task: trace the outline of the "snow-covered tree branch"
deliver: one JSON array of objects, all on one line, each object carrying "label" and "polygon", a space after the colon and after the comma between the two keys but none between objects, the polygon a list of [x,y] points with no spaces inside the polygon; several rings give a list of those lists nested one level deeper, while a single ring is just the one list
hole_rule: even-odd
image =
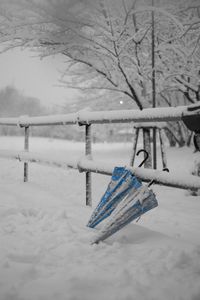
[{"label": "snow-covered tree branch", "polygon": [[[147,1],[111,0],[80,1],[64,0],[55,1],[51,0],[40,1],[32,0],[1,0],[0,4],[1,14],[0,33],[1,51],[14,47],[30,47],[40,52],[41,56],[61,53],[67,57],[69,66],[67,76],[71,81],[62,79],[67,85],[83,89],[102,87],[106,90],[114,90],[133,100],[140,109],[150,105],[151,101],[151,11],[155,12],[156,54],[156,66],[155,70],[158,93],[169,91],[173,88],[180,92],[181,97],[186,97],[190,103],[199,100],[199,64],[200,56],[198,31],[200,26],[199,8],[195,1],[188,3],[181,1],[167,5],[163,2],[153,8]],[[78,64],[71,64],[72,60]]]}]

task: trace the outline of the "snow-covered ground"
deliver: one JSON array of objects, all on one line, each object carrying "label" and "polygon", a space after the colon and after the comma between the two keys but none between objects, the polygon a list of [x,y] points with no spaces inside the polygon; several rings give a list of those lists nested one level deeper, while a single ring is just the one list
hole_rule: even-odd
[{"label": "snow-covered ground", "polygon": [[[153,185],[160,206],[142,217],[138,223],[132,223],[105,241],[97,245],[90,244],[96,230],[89,229],[85,226],[93,209],[85,206],[85,175],[74,170],[64,169],[33,164],[29,168],[29,183],[23,183],[23,164],[17,161],[0,159],[0,300],[96,300],[100,299],[115,300],[170,300],[200,300],[200,197],[187,196],[186,191]],[[37,152],[50,153],[60,157],[76,157],[84,154],[84,144],[62,141],[34,138],[30,138],[30,150]],[[131,144],[95,144],[94,149],[94,157],[106,161],[116,162],[116,165],[128,165],[131,148]],[[189,173],[195,157],[192,149],[176,149],[167,150],[169,165],[170,170],[176,170],[177,174]],[[106,188],[109,181],[109,176],[93,174],[93,207],[97,204]],[[23,139],[19,137],[0,137],[0,149],[23,149]],[[137,159],[136,166],[141,161],[141,157]]]}]

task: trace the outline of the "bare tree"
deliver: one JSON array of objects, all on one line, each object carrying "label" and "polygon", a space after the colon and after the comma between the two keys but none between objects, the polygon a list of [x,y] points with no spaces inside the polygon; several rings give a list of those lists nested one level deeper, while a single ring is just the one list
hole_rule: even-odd
[{"label": "bare tree", "polygon": [[[98,0],[94,1],[88,0],[67,1],[61,0],[56,1],[50,0],[41,1],[35,0],[1,0],[2,23],[1,30],[1,47],[5,49],[18,46],[31,47],[40,51],[42,56],[61,53],[67,57],[66,72],[62,78],[62,83],[72,88],[112,91],[131,98],[136,105],[141,109],[150,105],[151,99],[151,78],[152,74],[151,57],[151,12],[155,11],[155,33],[156,41],[155,50],[156,58],[155,74],[158,93],[176,89],[183,93],[191,103],[195,101],[194,96],[199,98],[199,78],[197,61],[199,61],[198,31],[199,27],[198,7],[180,6],[180,2],[166,6],[157,2],[154,8],[145,1],[113,0]],[[194,14],[190,11],[196,10]]]}]

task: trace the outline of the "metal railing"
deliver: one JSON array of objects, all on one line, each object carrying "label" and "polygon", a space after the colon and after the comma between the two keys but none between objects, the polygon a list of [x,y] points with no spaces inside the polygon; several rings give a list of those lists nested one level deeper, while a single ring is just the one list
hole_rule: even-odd
[{"label": "metal railing", "polygon": [[[92,158],[92,146],[91,125],[94,124],[115,123],[146,122],[180,121],[183,117],[200,115],[200,106],[195,109],[190,109],[196,106],[179,106],[181,107],[158,108],[138,110],[103,111],[95,112],[88,112],[84,111],[63,115],[44,116],[34,117],[22,116],[18,118],[0,118],[0,125],[15,126],[23,127],[25,130],[25,135],[24,148],[25,152],[29,152],[29,126],[67,125],[78,124],[81,126],[85,126],[85,154],[88,158]],[[145,181],[149,181],[155,178],[157,183],[173,187],[184,188],[200,188],[200,180],[198,177],[190,175],[185,181],[184,178],[177,180],[168,174],[161,174],[160,172],[151,170],[142,170],[133,169],[136,176]],[[91,161],[89,167],[84,168],[80,166],[72,164],[71,168],[78,168],[86,173],[86,205],[92,205],[91,192],[91,172],[95,172],[111,175],[110,167],[109,171],[101,170],[100,166],[97,163],[95,170],[91,166],[96,164]],[[32,161],[28,156],[24,163],[24,182],[28,181],[28,161]],[[8,157],[8,155],[3,154],[1,150],[0,156]],[[19,158],[18,154],[15,158]]]},{"label": "metal railing", "polygon": [[[191,106],[168,107],[151,108],[140,110],[127,110],[105,111],[95,111],[91,112],[85,111],[80,111],[76,113],[65,114],[34,117],[22,116],[18,118],[0,118],[0,125],[5,125],[25,127],[30,126],[67,125],[79,124],[82,125],[93,124],[118,123],[141,122],[153,122],[174,121],[178,121],[182,120],[183,116],[200,115],[200,106],[189,105]],[[194,110],[191,110],[191,107],[198,107]]]}]

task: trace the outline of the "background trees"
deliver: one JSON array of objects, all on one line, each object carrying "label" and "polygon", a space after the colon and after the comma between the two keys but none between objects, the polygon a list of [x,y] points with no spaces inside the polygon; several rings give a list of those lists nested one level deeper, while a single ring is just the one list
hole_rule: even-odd
[{"label": "background trees", "polygon": [[38,115],[39,115],[45,112],[45,111],[44,107],[42,107],[38,99],[32,97],[28,97],[26,96],[15,88],[11,86],[8,86],[0,91],[0,116],[3,117],[13,117],[21,115],[25,115],[27,114],[31,116]]},{"label": "background trees", "polygon": [[[61,79],[61,84],[74,88],[87,91],[87,98],[90,91],[103,97],[109,97],[126,100],[130,98],[134,105],[141,109],[152,105],[152,12],[154,12],[155,52],[155,66],[156,96],[157,106],[165,106],[189,104],[200,100],[200,49],[199,45],[200,37],[200,5],[198,0],[187,1],[181,0],[174,1],[154,0],[154,7],[150,0],[68,0],[0,0],[0,7],[1,14],[0,33],[1,50],[17,46],[30,47],[44,56],[60,53],[66,57],[66,70]],[[188,140],[189,136],[182,124],[178,123],[174,125],[169,124],[169,136],[175,141],[182,145]]]},{"label": "background trees", "polygon": [[199,100],[199,61],[200,57],[199,42],[199,30],[200,22],[198,1],[193,1],[189,3],[182,1],[178,1],[170,3],[165,1],[155,1],[152,8],[151,1],[123,0],[84,0],[70,1],[60,0],[56,1],[50,0],[41,1],[35,0],[1,0],[1,16],[2,20],[1,37],[1,44],[5,47],[26,46],[41,51],[42,56],[58,53],[62,53],[67,58],[66,65],[67,81],[63,75],[63,83],[75,88],[86,89],[108,90],[131,98],[140,109],[149,105],[151,101],[151,78],[152,74],[151,63],[151,35],[152,25],[151,12],[154,11],[155,19],[155,48],[157,93],[165,103],[171,102],[170,97],[174,91],[180,92],[188,102],[192,103]]},{"label": "background trees", "polygon": [[[11,86],[8,86],[0,91],[0,117],[13,117],[23,115],[31,115],[29,116],[39,115],[46,112],[45,110],[40,104],[39,100],[35,98],[26,96],[15,88]],[[8,135],[9,134],[18,134],[20,133],[18,128],[5,126],[0,126],[0,134]]]},{"label": "background trees", "polygon": [[[42,115],[51,114],[55,113],[55,109],[54,112],[47,108],[42,106],[37,98],[29,97],[25,95],[14,87],[12,85],[0,90],[0,117],[17,117],[25,115],[33,116],[37,116]],[[80,140],[83,136],[78,128],[74,126],[59,127],[55,126],[44,126],[42,127],[31,127],[30,129],[32,135],[56,138],[65,138],[70,140],[74,139],[75,140]],[[0,134],[5,135],[24,135],[24,129],[20,129],[16,127],[10,126],[0,126]]]}]

